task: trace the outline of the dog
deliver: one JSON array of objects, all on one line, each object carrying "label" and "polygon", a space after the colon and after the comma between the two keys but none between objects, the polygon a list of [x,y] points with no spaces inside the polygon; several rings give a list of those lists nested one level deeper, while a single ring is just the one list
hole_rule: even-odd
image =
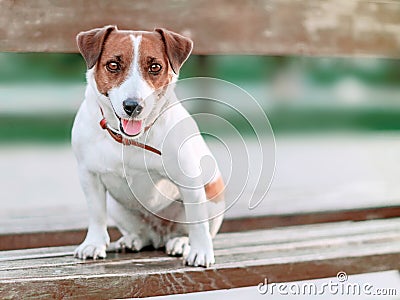
[{"label": "dog", "polygon": [[223,220],[224,200],[224,182],[216,162],[212,175],[199,175],[203,157],[215,159],[201,136],[194,120],[175,96],[174,87],[181,67],[191,53],[194,44],[189,38],[165,29],[156,29],[152,32],[120,30],[114,25],[78,33],[77,38],[78,48],[87,65],[85,98],[78,111],[73,125],[71,143],[78,165],[79,179],[87,202],[89,214],[89,225],[86,238],[73,254],[80,259],[105,258],[110,239],[107,230],[108,213],[123,235],[115,244],[118,250],[126,248],[139,252],[145,246],[164,247],[167,255],[182,256],[186,265],[207,267],[215,263],[212,239],[217,233]]}]

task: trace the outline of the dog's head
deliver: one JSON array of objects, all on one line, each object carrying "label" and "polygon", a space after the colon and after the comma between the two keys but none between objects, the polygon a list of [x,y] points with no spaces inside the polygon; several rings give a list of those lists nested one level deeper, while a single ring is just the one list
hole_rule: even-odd
[{"label": "dog's head", "polygon": [[90,78],[98,92],[109,99],[109,104],[118,120],[120,129],[125,136],[132,137],[137,137],[143,132],[145,124],[149,122],[149,117],[153,115],[163,91],[170,83],[176,80],[181,67],[191,53],[193,45],[191,40],[176,33],[163,29],[156,29],[152,32],[140,31],[125,31],[119,30],[114,26],[106,26],[77,34],[77,41],[79,49],[86,62]]}]

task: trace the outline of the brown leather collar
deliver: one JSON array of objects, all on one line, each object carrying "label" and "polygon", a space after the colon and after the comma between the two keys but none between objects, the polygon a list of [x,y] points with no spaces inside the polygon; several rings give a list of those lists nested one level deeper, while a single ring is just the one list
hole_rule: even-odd
[{"label": "brown leather collar", "polygon": [[[102,129],[107,130],[107,131],[114,140],[124,145],[129,145],[134,146],[150,151],[159,155],[162,155],[161,151],[146,144],[141,143],[134,140],[124,138],[120,132],[108,125],[107,120],[106,120],[102,109],[100,108],[101,113],[103,117],[100,122],[100,125]],[[147,131],[150,127],[150,126],[146,126],[145,131]]]}]

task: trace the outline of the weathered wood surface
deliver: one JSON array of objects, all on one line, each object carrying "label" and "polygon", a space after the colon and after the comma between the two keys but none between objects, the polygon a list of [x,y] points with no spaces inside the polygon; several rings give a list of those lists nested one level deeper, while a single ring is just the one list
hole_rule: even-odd
[{"label": "weathered wood surface", "polygon": [[[79,222],[68,217],[64,219],[58,218],[57,223],[37,223],[37,219],[16,219],[13,224],[8,220],[0,220],[0,250],[6,250],[73,245],[80,243],[84,238],[86,234],[86,225],[79,227]],[[325,211],[321,212],[275,215],[268,215],[256,217],[245,217],[241,218],[225,219],[222,225],[220,232],[236,232],[287,226],[312,224],[328,222],[351,221],[356,221],[400,217],[400,206],[391,206],[389,207],[378,207],[347,210]],[[119,231],[116,227],[112,226],[108,228],[111,240],[116,240],[121,236]]]},{"label": "weathered wood surface", "polygon": [[7,251],[0,252],[0,299],[44,299],[51,298],[55,299],[68,298],[103,299],[163,295],[248,286],[255,286],[268,278],[268,282],[281,282],[335,276],[340,270],[349,274],[400,269],[400,217],[392,219],[310,225],[244,232],[219,234],[215,240],[216,265],[208,269],[183,266],[180,258],[169,257],[159,251],[146,251],[139,253],[109,253],[106,260],[81,262],[71,256],[73,247],[49,248],[42,249]]},{"label": "weathered wood surface", "polygon": [[203,0],[162,1],[150,0],[144,2],[127,0],[115,1],[102,0],[98,1],[75,0],[71,1],[23,0],[0,0],[0,51],[37,52],[76,52],[75,35],[80,31],[109,24],[116,24],[122,29],[140,29],[151,30],[156,27],[165,27],[190,36],[195,42],[194,52],[199,54],[236,53],[240,54],[301,55],[369,55],[391,57],[400,57],[400,1],[333,0],[325,1],[313,0],[309,1],[297,0],[254,0],[250,1],[234,0],[223,0],[219,1]]}]

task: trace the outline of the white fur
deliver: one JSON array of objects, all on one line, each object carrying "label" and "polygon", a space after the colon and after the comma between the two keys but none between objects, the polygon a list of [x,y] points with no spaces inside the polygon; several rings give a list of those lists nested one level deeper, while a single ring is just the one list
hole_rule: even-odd
[{"label": "white fur", "polygon": [[[157,101],[148,96],[154,92],[145,81],[141,75],[139,67],[139,51],[141,36],[131,36],[134,47],[134,57],[129,76],[121,86],[110,91],[109,99],[98,92],[94,77],[94,67],[86,73],[88,83],[84,100],[77,114],[72,131],[72,146],[78,162],[81,185],[87,200],[89,209],[89,229],[86,239],[75,251],[76,256],[83,259],[90,257],[94,258],[106,256],[106,248],[110,243],[107,231],[107,204],[111,216],[117,224],[124,236],[117,242],[117,247],[126,247],[136,250],[148,245],[159,247],[166,245],[167,253],[173,255],[183,254],[187,263],[196,266],[208,266],[214,263],[212,240],[221,224],[224,201],[213,203],[206,199],[204,184],[210,181],[210,175],[201,174],[201,160],[205,155],[215,160],[198,131],[197,125],[181,104],[175,101],[174,94],[170,91]],[[149,131],[141,136],[138,140],[161,150],[162,156],[131,146],[124,147],[112,139],[99,125],[101,117],[99,106],[101,106],[108,121],[114,128],[118,128],[118,120],[113,112],[125,118],[121,102],[128,97],[136,97],[144,100],[142,104],[144,108],[141,118],[146,122],[168,106],[170,107],[159,116]],[[170,228],[148,210],[162,216],[182,222]],[[215,164],[213,180],[220,176],[218,168]],[[216,211],[222,212],[219,216],[209,221],[209,217],[216,215]],[[174,200],[183,199],[183,205]],[[189,235],[189,243],[185,236]]]}]

